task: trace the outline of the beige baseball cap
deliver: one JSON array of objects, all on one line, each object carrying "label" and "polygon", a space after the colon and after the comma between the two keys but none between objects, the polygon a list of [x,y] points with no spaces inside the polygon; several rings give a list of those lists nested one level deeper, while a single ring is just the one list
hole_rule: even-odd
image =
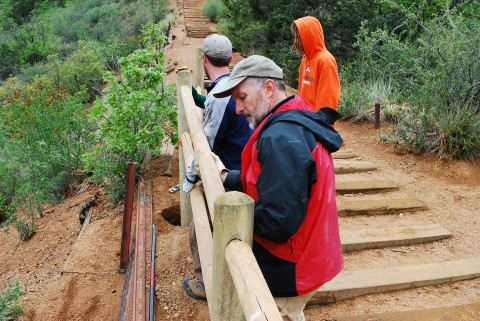
[{"label": "beige baseball cap", "polygon": [[229,39],[222,35],[217,34],[208,35],[204,40],[202,48],[203,53],[210,57],[220,59],[229,59],[232,54],[232,45]]},{"label": "beige baseball cap", "polygon": [[284,78],[283,70],[270,59],[266,57],[258,55],[253,55],[236,64],[231,73],[227,82],[218,85],[213,89],[212,94],[217,98],[223,98],[231,95],[231,90],[248,77],[256,77],[278,79],[283,80]]}]

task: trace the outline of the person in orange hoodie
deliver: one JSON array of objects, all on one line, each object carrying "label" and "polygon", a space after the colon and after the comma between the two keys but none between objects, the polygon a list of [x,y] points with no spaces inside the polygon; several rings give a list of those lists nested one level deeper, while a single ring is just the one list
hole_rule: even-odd
[{"label": "person in orange hoodie", "polygon": [[291,30],[294,37],[294,45],[292,49],[295,49],[298,55],[302,57],[299,74],[298,95],[304,98],[311,107],[316,111],[324,107],[329,107],[337,111],[340,97],[340,83],[337,65],[335,58],[327,49],[325,45],[323,29],[319,20],[314,17],[307,16],[298,19],[293,22],[291,26]]}]

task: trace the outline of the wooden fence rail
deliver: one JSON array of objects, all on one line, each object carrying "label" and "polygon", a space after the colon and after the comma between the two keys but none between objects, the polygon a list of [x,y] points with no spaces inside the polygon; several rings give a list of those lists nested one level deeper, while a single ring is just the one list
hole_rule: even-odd
[{"label": "wooden fence rail", "polygon": [[[182,70],[177,73],[179,132],[182,147],[179,154],[180,180],[184,179],[186,166],[195,158],[198,165],[203,187],[195,186],[189,194],[181,193],[181,225],[187,226],[194,221],[198,247],[211,320],[258,320],[281,321],[282,318],[251,250],[253,231],[253,213],[254,201],[248,195],[237,192],[225,192],[207,140],[203,131],[201,115],[194,103],[191,91],[192,77],[190,71]],[[210,227],[209,214],[214,227],[213,238]]]}]

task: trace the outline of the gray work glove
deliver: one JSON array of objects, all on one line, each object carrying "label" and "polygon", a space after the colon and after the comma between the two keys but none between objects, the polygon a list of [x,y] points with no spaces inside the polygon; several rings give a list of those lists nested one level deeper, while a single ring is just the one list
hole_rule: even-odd
[{"label": "gray work glove", "polygon": [[186,167],[186,175],[185,179],[183,183],[183,190],[187,195],[192,190],[195,184],[199,181],[200,181],[200,178],[197,173],[196,164],[196,160],[192,158],[192,161],[190,165]]}]

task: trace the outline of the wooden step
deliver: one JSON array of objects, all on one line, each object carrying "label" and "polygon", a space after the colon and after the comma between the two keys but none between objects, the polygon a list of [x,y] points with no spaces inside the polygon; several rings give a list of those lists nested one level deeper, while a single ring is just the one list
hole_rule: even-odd
[{"label": "wooden step", "polygon": [[342,242],[342,248],[344,252],[398,246],[404,246],[413,244],[431,242],[451,237],[453,235],[448,230],[437,224],[429,224],[425,225],[419,225],[398,227],[370,229],[347,231],[341,231],[340,234]]},{"label": "wooden step", "polygon": [[338,194],[344,194],[367,193],[371,193],[389,191],[398,189],[398,185],[394,182],[389,180],[363,180],[359,181],[336,181],[336,190]]},{"label": "wooden step", "polygon": [[318,289],[318,291],[307,304],[308,306],[318,304],[326,304],[363,295],[384,292],[428,286],[464,280],[474,279],[480,276],[480,257],[474,257],[472,258],[436,263],[408,266],[352,271],[343,271],[332,280]]},{"label": "wooden step", "polygon": [[345,159],[354,158],[356,157],[355,154],[354,154],[350,152],[345,152],[337,151],[339,152],[332,153],[333,160],[334,159]]},{"label": "wooden step", "polygon": [[426,210],[427,208],[426,204],[422,201],[414,198],[404,197],[406,198],[393,198],[369,200],[337,200],[338,214],[339,216],[362,215],[376,215],[391,214],[403,212],[408,212]]},{"label": "wooden step", "polygon": [[439,307],[427,309],[413,310],[408,310],[368,314],[337,316],[334,318],[330,318],[327,320],[344,321],[357,321],[361,320],[368,321],[401,321],[405,320],[414,321],[437,321],[441,320],[445,321],[450,320],[480,320],[480,301],[476,301],[468,304],[450,305],[446,305]]},{"label": "wooden step", "polygon": [[336,174],[343,174],[359,172],[363,172],[372,171],[377,169],[376,165],[370,162],[366,162],[338,160],[334,160],[335,175]]}]

